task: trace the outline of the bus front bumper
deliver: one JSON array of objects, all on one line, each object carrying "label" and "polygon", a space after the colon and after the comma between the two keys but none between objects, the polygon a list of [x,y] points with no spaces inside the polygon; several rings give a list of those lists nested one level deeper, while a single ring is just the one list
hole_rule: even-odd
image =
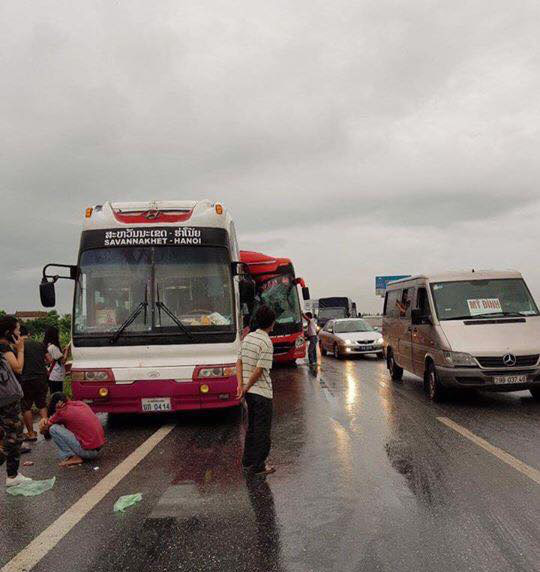
[{"label": "bus front bumper", "polygon": [[241,402],[236,398],[237,382],[235,377],[227,379],[209,380],[204,382],[196,381],[155,380],[141,380],[130,383],[112,383],[72,382],[73,398],[88,403],[94,412],[122,413],[168,412],[194,410],[217,409],[237,406]]}]

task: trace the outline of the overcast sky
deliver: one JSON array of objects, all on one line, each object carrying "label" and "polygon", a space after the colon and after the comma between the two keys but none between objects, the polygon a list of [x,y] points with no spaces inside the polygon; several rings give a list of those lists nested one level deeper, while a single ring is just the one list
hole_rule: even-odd
[{"label": "overcast sky", "polygon": [[[381,302],[374,294],[374,276],[462,268],[514,268],[523,272],[536,298],[540,299],[540,156],[540,5],[537,0],[439,0],[327,0],[171,1],[3,1],[0,5],[0,174],[2,246],[0,254],[0,307],[10,311],[40,309],[38,290],[41,268],[46,262],[75,262],[84,207],[107,200],[208,199],[222,201],[234,212],[242,246],[293,258],[298,273],[308,281],[313,296],[347,295],[358,301],[359,310],[380,310]],[[71,304],[71,284],[59,289],[59,309],[66,312]]]}]

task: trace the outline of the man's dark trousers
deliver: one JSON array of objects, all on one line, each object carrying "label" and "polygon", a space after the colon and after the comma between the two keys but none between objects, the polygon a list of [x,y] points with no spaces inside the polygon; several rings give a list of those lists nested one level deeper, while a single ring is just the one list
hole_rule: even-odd
[{"label": "man's dark trousers", "polygon": [[317,350],[318,336],[309,336],[309,342],[308,355],[309,363],[312,364],[316,364],[317,362]]},{"label": "man's dark trousers", "polygon": [[253,393],[246,393],[246,401],[248,409],[248,426],[245,438],[244,452],[242,463],[244,467],[251,467],[254,472],[264,471],[265,467],[265,463],[271,448],[271,436],[272,414],[273,408],[272,399]]}]

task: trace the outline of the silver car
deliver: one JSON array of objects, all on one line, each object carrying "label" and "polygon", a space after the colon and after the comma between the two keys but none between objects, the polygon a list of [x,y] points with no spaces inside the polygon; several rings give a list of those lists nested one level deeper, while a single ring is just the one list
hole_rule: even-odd
[{"label": "silver car", "polygon": [[359,318],[347,318],[343,319],[337,319],[329,321],[319,333],[319,341],[321,353],[323,356],[330,352],[337,359],[345,356],[365,354],[376,354],[379,359],[383,358],[384,344],[382,335],[364,320]]}]

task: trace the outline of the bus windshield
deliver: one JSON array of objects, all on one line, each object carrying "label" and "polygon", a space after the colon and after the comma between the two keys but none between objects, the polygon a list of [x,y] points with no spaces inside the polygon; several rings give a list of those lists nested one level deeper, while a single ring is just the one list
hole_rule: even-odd
[{"label": "bus windshield", "polygon": [[74,317],[74,336],[106,335],[116,331],[136,310],[141,303],[147,302],[147,306],[125,330],[125,334],[165,333],[187,335],[168,313],[172,313],[191,334],[211,332],[235,332],[235,326],[231,268],[228,251],[224,248],[214,247],[167,247],[102,248],[84,251],[80,259],[80,271],[76,286]]},{"label": "bus windshield", "polygon": [[271,278],[263,283],[258,288],[257,305],[265,304],[272,308],[276,314],[276,324],[274,328],[274,334],[294,332],[299,324],[301,329],[302,320],[300,304],[297,289],[294,283],[294,276],[287,274]]},{"label": "bus windshield", "polygon": [[434,283],[431,287],[438,316],[440,320],[455,320],[473,318],[479,318],[513,316],[527,316],[538,315],[538,309],[523,279],[487,279]]}]

